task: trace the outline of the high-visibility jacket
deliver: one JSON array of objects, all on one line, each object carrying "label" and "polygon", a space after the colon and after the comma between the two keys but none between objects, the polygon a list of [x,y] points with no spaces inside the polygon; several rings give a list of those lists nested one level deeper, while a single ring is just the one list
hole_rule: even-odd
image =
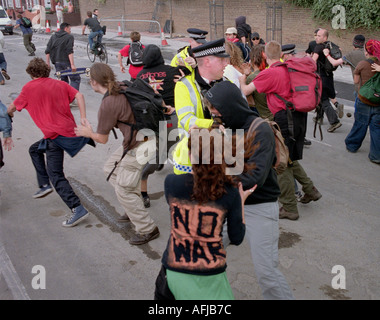
[{"label": "high-visibility jacket", "polygon": [[173,58],[170,65],[173,67],[178,67],[180,64],[181,59],[182,61],[181,65],[183,65],[184,64],[187,69],[189,69],[190,72],[193,72],[193,68],[187,63],[185,61],[186,58],[190,56],[189,51],[190,47],[188,46],[187,46],[173,57]]},{"label": "high-visibility jacket", "polygon": [[175,107],[178,120],[178,129],[181,140],[177,145],[173,153],[174,169],[175,174],[191,173],[191,165],[188,148],[189,128],[196,124],[200,128],[210,128],[213,123],[213,119],[204,119],[203,104],[199,86],[195,79],[195,72],[181,79],[175,86]]}]

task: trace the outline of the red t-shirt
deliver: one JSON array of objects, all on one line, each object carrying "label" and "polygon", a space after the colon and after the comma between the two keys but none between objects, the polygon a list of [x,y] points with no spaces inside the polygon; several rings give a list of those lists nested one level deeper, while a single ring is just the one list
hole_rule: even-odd
[{"label": "red t-shirt", "polygon": [[[131,77],[131,78],[136,79],[138,74],[143,68],[143,66],[136,67],[131,64],[129,64],[129,73]],[[122,49],[118,52],[124,57],[128,57],[129,56],[129,52],[130,46],[129,44]],[[142,44],[142,48],[145,48],[144,44],[143,46]]]},{"label": "red t-shirt", "polygon": [[269,109],[272,113],[274,115],[279,111],[286,109],[286,104],[274,95],[277,94],[286,100],[289,100],[291,97],[291,93],[290,78],[286,66],[276,66],[282,62],[276,62],[267,69],[260,72],[253,81],[254,84],[258,93],[266,93],[267,100],[267,104]]},{"label": "red t-shirt", "polygon": [[65,82],[49,78],[38,78],[27,83],[23,88],[19,96],[15,99],[14,104],[18,111],[26,109],[35,123],[43,133],[45,138],[55,139],[59,135],[66,137],[76,137],[74,130],[76,124],[69,105],[74,99],[78,91]]}]

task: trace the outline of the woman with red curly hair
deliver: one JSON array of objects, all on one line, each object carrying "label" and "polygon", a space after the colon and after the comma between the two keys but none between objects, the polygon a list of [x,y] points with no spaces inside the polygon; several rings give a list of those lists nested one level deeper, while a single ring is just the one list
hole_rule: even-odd
[{"label": "woman with red curly hair", "polygon": [[[188,146],[192,163],[192,174],[175,175],[175,174],[168,175],[165,181],[165,195],[170,208],[171,222],[171,231],[167,247],[162,258],[163,266],[156,282],[155,299],[199,300],[206,299],[216,300],[225,299],[235,299],[226,275],[226,252],[223,246],[222,233],[224,223],[227,219],[228,234],[231,244],[238,245],[243,241],[245,233],[245,226],[243,208],[244,200],[255,188],[243,192],[242,187],[238,188],[233,176],[227,174],[227,165],[224,158],[225,137],[218,130],[214,130],[209,136],[209,141],[204,142],[202,135],[211,132],[207,129],[202,129],[199,136],[199,129],[194,129],[191,133]],[[236,139],[232,136],[232,145],[236,145]]]}]

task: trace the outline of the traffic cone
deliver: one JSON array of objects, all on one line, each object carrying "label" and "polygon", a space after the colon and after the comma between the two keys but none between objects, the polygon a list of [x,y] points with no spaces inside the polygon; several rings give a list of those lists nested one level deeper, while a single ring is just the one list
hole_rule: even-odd
[{"label": "traffic cone", "polygon": [[118,24],[118,36],[122,36],[121,26],[120,25],[120,21]]},{"label": "traffic cone", "polygon": [[46,22],[46,26],[45,33],[50,33],[51,32],[49,24],[49,23],[48,19]]},{"label": "traffic cone", "polygon": [[163,46],[167,46],[168,44],[168,43],[165,38],[165,36],[162,28],[161,30],[161,45]]},{"label": "traffic cone", "polygon": [[60,25],[58,20],[57,23],[57,32],[60,31]]}]

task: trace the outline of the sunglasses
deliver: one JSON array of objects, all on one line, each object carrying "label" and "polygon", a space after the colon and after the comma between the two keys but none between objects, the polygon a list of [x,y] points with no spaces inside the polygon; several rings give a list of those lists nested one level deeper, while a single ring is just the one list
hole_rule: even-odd
[{"label": "sunglasses", "polygon": [[255,38],[257,37],[251,39],[255,40],[259,40],[261,38]]}]

